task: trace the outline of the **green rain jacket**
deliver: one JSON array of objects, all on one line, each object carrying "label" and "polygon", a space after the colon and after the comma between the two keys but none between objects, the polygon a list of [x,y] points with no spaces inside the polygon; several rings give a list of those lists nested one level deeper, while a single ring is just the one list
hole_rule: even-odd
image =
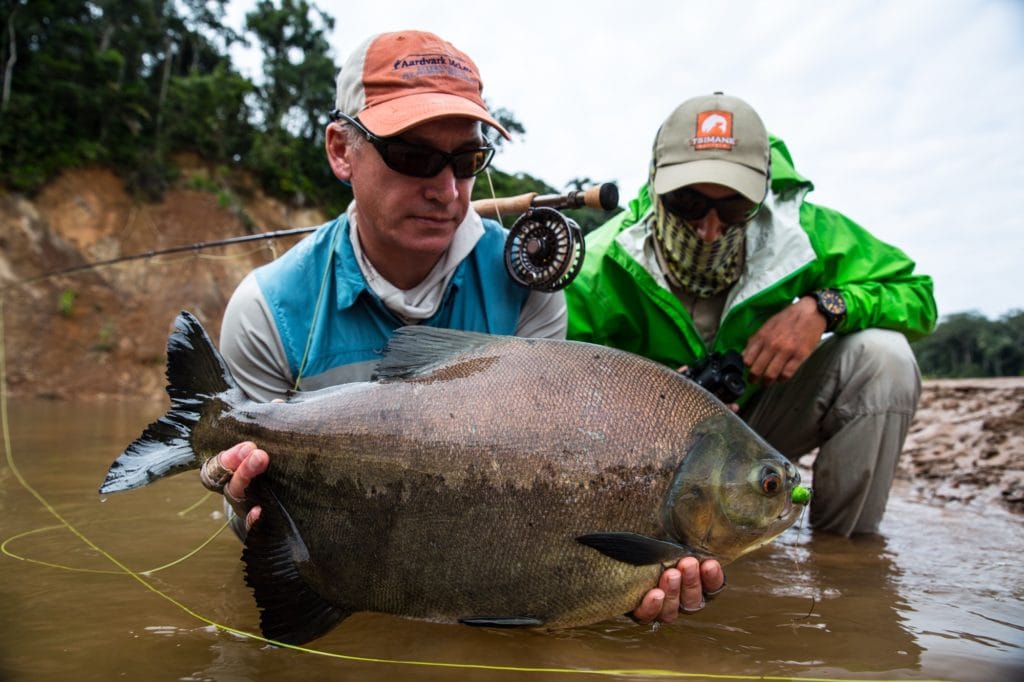
[{"label": "green rain jacket", "polygon": [[868,328],[884,328],[900,331],[911,340],[924,336],[933,329],[937,316],[931,277],[914,273],[915,264],[900,249],[879,240],[839,212],[803,201],[814,185],[797,173],[784,141],[771,137],[771,191],[758,215],[747,226],[745,270],[728,294],[719,328],[710,348],[705,344],[685,307],[667,287],[658,281],[631,255],[645,235],[643,222],[652,208],[646,185],[625,211],[586,236],[586,256],[580,274],[566,291],[569,311],[568,338],[621,348],[675,368],[693,363],[712,351],[743,350],[747,341],[770,317],[791,304],[796,298],[820,288],[839,288],[847,304],[847,317],[835,332],[842,334]]}]

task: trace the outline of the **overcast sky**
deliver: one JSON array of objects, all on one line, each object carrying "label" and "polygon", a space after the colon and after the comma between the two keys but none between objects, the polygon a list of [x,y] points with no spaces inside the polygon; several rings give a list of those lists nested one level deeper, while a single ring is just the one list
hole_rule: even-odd
[{"label": "overcast sky", "polygon": [[[903,248],[934,280],[940,314],[977,310],[992,319],[1024,306],[1024,1],[914,0],[866,1],[775,0],[766,2],[664,0],[656,2],[531,0],[458,2],[320,0],[315,3],[336,19],[333,48],[339,66],[355,45],[372,33],[404,29],[432,30],[470,55],[482,72],[488,103],[511,110],[527,129],[494,163],[505,172],[526,172],[559,189],[576,176],[618,182],[623,205],[645,180],[653,138],[661,122],[686,98],[718,90],[744,98],[758,110],[770,131],[786,140],[798,170],[815,183],[809,200],[840,210],[884,240]],[[231,19],[238,27],[252,0],[232,0]]]}]

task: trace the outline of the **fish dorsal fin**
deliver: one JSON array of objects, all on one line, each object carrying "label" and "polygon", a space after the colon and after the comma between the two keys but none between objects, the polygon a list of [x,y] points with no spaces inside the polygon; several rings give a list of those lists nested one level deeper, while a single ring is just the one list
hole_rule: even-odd
[{"label": "fish dorsal fin", "polygon": [[609,533],[595,533],[576,537],[576,541],[597,550],[613,559],[633,565],[646,565],[674,563],[684,556],[694,553],[690,549],[682,545],[634,533],[624,532],[613,532]]},{"label": "fish dorsal fin", "polygon": [[486,347],[506,338],[489,334],[423,326],[408,326],[397,329],[389,341],[384,354],[378,364],[373,375],[374,380],[398,380],[424,377],[441,368],[457,364],[461,356],[474,355]]},{"label": "fish dorsal fin", "polygon": [[261,505],[262,509],[258,520],[247,533],[242,558],[245,565],[245,581],[253,591],[257,605],[261,612],[260,623],[262,634],[269,639],[283,643],[300,645],[325,634],[351,613],[333,606],[310,587],[300,572],[301,565],[309,561],[309,552],[290,516],[270,489],[258,477],[247,489],[246,496]]}]

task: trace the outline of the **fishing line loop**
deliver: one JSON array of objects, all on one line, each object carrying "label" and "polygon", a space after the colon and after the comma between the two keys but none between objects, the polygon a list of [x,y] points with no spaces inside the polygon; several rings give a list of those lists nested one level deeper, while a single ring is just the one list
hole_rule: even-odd
[{"label": "fishing line loop", "polygon": [[[160,597],[191,617],[217,630],[277,647],[334,659],[353,662],[412,666],[428,668],[478,670],[497,672],[563,674],[629,677],[722,680],[758,680],[774,682],[797,680],[801,682],[862,682],[858,679],[815,677],[806,677],[795,675],[757,675],[696,673],[659,669],[598,669],[499,665],[381,658],[338,653],[283,643],[268,639],[257,634],[218,623],[202,615],[149,582],[142,573],[133,570],[95,543],[60,514],[22,475],[15,462],[11,442],[7,403],[4,314],[4,297],[0,294],[0,424],[6,464],[19,484],[48,512],[60,523],[45,529],[65,528],[85,544],[120,569],[110,573],[127,575],[147,590]],[[4,541],[4,547],[12,540],[42,530],[38,529]],[[219,532],[190,554],[197,552],[216,537]],[[939,680],[922,680],[921,682],[947,682]],[[166,567],[159,567],[149,572],[160,570]],[[874,682],[894,682],[884,680]]]}]

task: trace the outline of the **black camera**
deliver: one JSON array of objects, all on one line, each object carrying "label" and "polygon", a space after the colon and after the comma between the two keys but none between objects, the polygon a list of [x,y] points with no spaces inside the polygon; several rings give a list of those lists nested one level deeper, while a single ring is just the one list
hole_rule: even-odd
[{"label": "black camera", "polygon": [[746,385],[743,377],[745,369],[741,355],[736,350],[731,350],[724,353],[714,352],[688,367],[682,374],[704,388],[717,397],[724,403],[728,404],[736,401],[744,392]]}]

